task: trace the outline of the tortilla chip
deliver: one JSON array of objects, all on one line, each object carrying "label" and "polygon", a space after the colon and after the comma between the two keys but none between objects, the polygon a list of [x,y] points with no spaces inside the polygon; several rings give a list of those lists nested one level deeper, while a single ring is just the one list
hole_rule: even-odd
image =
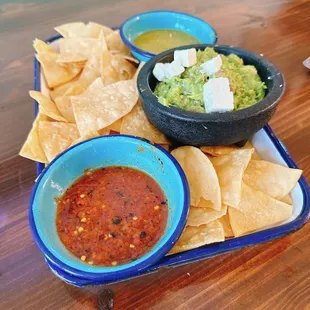
[{"label": "tortilla chip", "polygon": [[169,144],[169,142],[163,133],[161,132],[149,122],[140,103],[137,103],[130,113],[124,116],[120,132],[121,134],[125,134],[132,135],[144,138],[149,140],[155,143],[162,144]]},{"label": "tortilla chip", "polygon": [[130,51],[128,47],[124,44],[120,36],[119,31],[120,30],[116,30],[106,36],[106,42],[109,50],[111,50],[119,52],[120,54],[129,55],[130,55]]},{"label": "tortilla chip", "polygon": [[99,136],[99,133],[96,131],[92,132],[89,132],[87,135],[80,137],[73,142],[70,146],[70,147],[83,141],[85,141]]},{"label": "tortilla chip", "polygon": [[55,103],[57,107],[61,114],[66,120],[67,121],[71,123],[75,123],[75,120],[72,106],[70,96],[60,96],[55,99]]},{"label": "tortilla chip", "polygon": [[255,149],[253,145],[252,143],[248,141],[242,148],[243,149],[252,149],[254,148],[254,149],[251,159],[260,160],[261,160],[261,157],[260,156]]},{"label": "tortilla chip", "polygon": [[178,253],[202,246],[208,244],[224,241],[224,231],[222,226],[219,221],[215,220],[207,224],[196,227],[192,227],[190,226],[186,227],[182,234],[177,242],[167,255]]},{"label": "tortilla chip", "polygon": [[108,128],[104,128],[98,131],[98,133],[100,136],[104,136],[109,135],[111,130],[107,127]]},{"label": "tortilla chip", "polygon": [[77,128],[75,124],[71,124],[62,122],[55,122],[39,121],[38,129],[39,137],[41,144],[43,150],[49,162],[51,162],[55,157],[66,149],[71,145],[73,141],[77,140],[79,136]]},{"label": "tortilla chip", "polygon": [[85,57],[88,59],[91,53],[93,48],[97,41],[96,39],[90,38],[81,38],[74,37],[72,38],[63,39],[59,40],[60,54],[65,55],[73,55],[77,54]]},{"label": "tortilla chip", "polygon": [[108,51],[104,51],[103,53],[101,65],[101,75],[104,86],[105,85],[111,84],[121,80],[127,80],[132,79],[136,70],[135,66],[134,66],[121,55],[113,55]]},{"label": "tortilla chip", "polygon": [[103,59],[103,55],[106,50],[107,52],[107,47],[105,39],[103,33],[101,33],[98,39],[94,45],[83,70],[81,75],[80,80],[89,85],[96,79],[101,76],[101,71]]},{"label": "tortilla chip", "polygon": [[191,205],[199,207],[210,207],[215,210],[221,210],[221,191],[218,178],[215,170],[210,160],[197,147],[185,146],[184,147],[180,147],[172,151],[171,153],[177,160],[183,169],[187,178],[190,187]]},{"label": "tortilla chip", "polygon": [[219,181],[221,189],[221,195],[223,204],[227,205],[231,207],[238,208],[239,202],[240,202],[241,192],[242,178],[245,170],[250,160],[251,156],[253,152],[253,149],[240,149],[233,152],[220,156],[212,158],[211,161],[216,171]]},{"label": "tortilla chip", "polygon": [[257,191],[243,183],[241,199],[239,206],[239,210],[229,207],[228,210],[231,227],[235,236],[239,236],[267,226],[275,225],[290,218],[292,215],[292,206],[272,198],[259,191]]},{"label": "tortilla chip", "polygon": [[71,23],[63,24],[59,26],[54,28],[57,32],[61,34],[64,38],[77,37],[82,36],[81,34],[85,31],[86,25],[82,22],[73,22],[75,23]]},{"label": "tortilla chip", "polygon": [[39,121],[44,121],[48,119],[46,115],[39,113],[34,122],[33,123],[31,131],[30,131],[26,140],[22,148],[19,153],[20,156],[39,162],[44,163],[48,163],[48,161],[42,148],[41,145],[38,133],[38,127]]},{"label": "tortilla chip", "polygon": [[[139,60],[138,60],[135,58],[131,56],[126,55],[122,55],[123,58],[129,61],[134,63],[139,64]],[[142,62],[143,64],[146,62]]]},{"label": "tortilla chip", "polygon": [[54,102],[52,101],[41,93],[36,91],[29,91],[29,93],[30,97],[37,101],[40,107],[40,112],[45,115],[48,116],[53,119],[58,121],[62,121],[66,122],[67,120],[61,115]]},{"label": "tortilla chip", "polygon": [[251,160],[246,170],[245,171],[243,179],[246,184],[257,190],[261,191],[267,195],[276,199],[281,198],[290,193],[293,188],[297,183],[302,173],[302,170],[289,168],[282,166],[269,162],[261,160]]},{"label": "tortilla chip", "polygon": [[236,146],[232,145],[228,146],[201,146],[200,149],[203,152],[212,156],[219,156],[223,155],[228,154],[236,150],[239,150],[240,148]]},{"label": "tortilla chip", "polygon": [[133,107],[136,103],[138,98],[138,94],[136,89],[135,84],[132,80],[122,81],[105,86],[104,86],[100,77],[93,82],[85,92],[80,95],[71,97],[71,102],[73,107],[74,115],[79,131],[81,136],[85,135],[92,131],[97,131],[110,125],[131,111]]},{"label": "tortilla chip", "polygon": [[290,194],[287,194],[287,195],[283,197],[280,199],[279,200],[287,204],[292,205],[293,203],[293,202],[292,198]]},{"label": "tortilla chip", "polygon": [[62,55],[58,55],[57,62],[58,63],[64,64],[71,63],[76,66],[79,66],[84,67],[85,64],[88,58],[82,55],[76,54],[64,54]]},{"label": "tortilla chip", "polygon": [[222,206],[222,209],[219,211],[208,208],[206,208],[190,207],[189,214],[187,222],[187,226],[198,226],[209,223],[223,216],[227,213],[227,206]]},{"label": "tortilla chip", "polygon": [[33,42],[33,46],[35,50],[38,54],[43,53],[55,53],[54,49],[49,45],[43,41],[36,38]]},{"label": "tortilla chip", "polygon": [[99,38],[101,32],[106,36],[107,36],[114,32],[113,31],[111,28],[97,23],[91,22],[89,22],[86,26],[85,32],[84,32],[83,36],[91,38]]},{"label": "tortilla chip", "polygon": [[119,119],[110,125],[109,124],[108,129],[116,132],[120,132],[121,131],[121,127],[123,118]]},{"label": "tortilla chip", "polygon": [[[249,141],[242,147],[241,148],[235,145],[225,146],[204,146],[200,147],[200,148],[204,153],[215,157],[223,155],[228,154],[236,150],[245,149],[250,149],[254,148],[252,144]],[[255,149],[252,155],[252,159],[261,159],[258,153],[257,153]]]},{"label": "tortilla chip", "polygon": [[218,219],[218,220],[223,226],[225,238],[227,238],[234,237],[234,236],[230,223],[229,215],[227,212],[225,215]]},{"label": "tortilla chip", "polygon": [[50,53],[42,53],[40,54],[36,54],[37,59],[40,63],[42,65],[45,78],[49,87],[52,88],[65,83],[71,80],[78,75],[81,70],[82,69],[71,64],[63,64],[57,63],[58,54]]},{"label": "tortilla chip", "polygon": [[69,96],[78,95],[85,91],[89,85],[89,84],[85,82],[78,79],[75,79],[67,83],[54,88],[50,93],[51,98],[55,101],[56,98],[62,96]]}]

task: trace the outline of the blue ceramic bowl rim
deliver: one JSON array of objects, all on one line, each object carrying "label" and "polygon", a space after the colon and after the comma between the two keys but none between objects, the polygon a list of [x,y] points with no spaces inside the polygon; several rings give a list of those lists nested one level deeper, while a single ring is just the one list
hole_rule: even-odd
[{"label": "blue ceramic bowl rim", "polygon": [[218,36],[216,30],[207,22],[200,18],[186,13],[170,10],[154,10],[152,11],[148,11],[143,13],[139,13],[132,16],[128,18],[124,21],[120,27],[120,34],[121,38],[125,44],[129,47],[129,49],[145,57],[150,58],[156,55],[158,55],[146,51],[139,48],[129,41],[124,33],[124,28],[127,22],[128,22],[135,18],[143,15],[147,15],[155,13],[170,13],[177,14],[189,17],[192,19],[196,20],[205,24],[214,32],[214,42],[209,44],[216,44],[218,39]]},{"label": "blue ceramic bowl rim", "polygon": [[[36,182],[32,190],[31,196],[28,208],[28,218],[31,232],[35,242],[45,257],[60,269],[82,279],[93,280],[97,280],[116,281],[120,278],[133,276],[152,265],[165,255],[171,249],[173,244],[178,240],[185,227],[189,210],[190,198],[189,186],[184,172],[179,164],[171,154],[159,145],[151,143],[149,140],[134,136],[118,134],[120,135],[112,135],[96,137],[79,143],[70,147],[56,157],[42,172]],[[113,272],[105,273],[99,273],[85,272],[72,267],[66,264],[52,254],[41,239],[36,228],[33,211],[33,205],[35,196],[36,196],[38,187],[44,175],[51,172],[53,165],[53,163],[61,159],[63,155],[80,145],[85,144],[97,139],[108,140],[106,139],[123,138],[142,141],[156,148],[160,151],[172,162],[180,176],[182,184],[184,196],[184,202],[180,219],[174,231],[169,239],[155,252],[149,257],[134,266]]]},{"label": "blue ceramic bowl rim", "polygon": [[[167,50],[151,58],[140,70],[137,80],[139,95],[151,105],[156,107],[161,113],[175,119],[178,119],[195,123],[208,122],[225,123],[242,120],[263,113],[278,104],[284,94],[286,87],[284,76],[278,68],[261,54],[256,53],[243,48],[228,45],[210,44],[190,44]],[[274,83],[265,97],[260,101],[253,105],[239,110],[228,112],[216,112],[210,113],[189,111],[179,108],[171,106],[172,107],[165,106],[160,103],[150,86],[148,78],[152,71],[156,63],[160,61],[167,56],[172,55],[175,50],[180,50],[192,48],[199,50],[205,49],[207,47],[211,47],[217,49],[224,49],[228,50],[232,53],[249,53],[256,63],[260,62],[263,66],[269,70],[274,77]]]}]

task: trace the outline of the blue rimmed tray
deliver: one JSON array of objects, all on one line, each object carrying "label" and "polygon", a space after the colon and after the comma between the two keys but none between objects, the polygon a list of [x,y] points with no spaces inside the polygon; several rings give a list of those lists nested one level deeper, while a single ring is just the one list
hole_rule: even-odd
[{"label": "blue rimmed tray", "polygon": [[[197,261],[217,255],[275,239],[293,232],[300,228],[308,219],[310,212],[309,187],[303,175],[298,183],[292,191],[293,209],[293,215],[289,220],[275,227],[271,227],[251,234],[236,238],[228,239],[223,242],[204,246],[196,249],[164,257],[158,262],[142,272],[136,274],[134,277],[140,276],[154,272],[163,267],[178,266]],[[251,142],[261,157],[266,160],[293,168],[298,168],[285,147],[279,139],[275,135],[270,126],[266,126],[254,135]],[[60,278],[70,284],[77,286],[104,284],[121,281],[129,279],[125,275],[109,282],[97,282],[89,281],[75,277],[67,272],[58,269],[52,262],[47,260],[50,269]],[[34,89],[43,93],[47,91],[44,80],[41,74],[40,65],[36,59],[34,61]],[[62,37],[58,35],[45,41],[49,43],[55,48],[57,48],[57,40]],[[44,168],[44,164],[37,162],[37,174],[39,175]],[[38,111],[38,103],[35,101],[35,116]]]}]

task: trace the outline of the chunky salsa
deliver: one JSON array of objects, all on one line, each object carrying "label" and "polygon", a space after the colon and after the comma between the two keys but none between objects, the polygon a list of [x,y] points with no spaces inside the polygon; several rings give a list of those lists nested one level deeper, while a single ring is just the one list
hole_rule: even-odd
[{"label": "chunky salsa", "polygon": [[74,182],[66,191],[63,196],[57,199],[58,206],[56,220],[57,231],[62,242],[69,251],[82,260],[91,265],[100,265],[113,266],[126,263],[137,259],[146,253],[153,247],[163,234],[167,223],[168,209],[167,201],[164,193],[156,181],[146,174],[138,170],[127,167],[113,166],[85,172],[83,176]]}]

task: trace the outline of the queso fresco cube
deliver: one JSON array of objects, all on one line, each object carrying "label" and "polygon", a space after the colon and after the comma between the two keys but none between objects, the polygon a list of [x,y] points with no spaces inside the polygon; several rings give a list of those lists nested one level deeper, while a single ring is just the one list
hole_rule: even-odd
[{"label": "queso fresco cube", "polygon": [[233,94],[230,90],[229,83],[229,79],[221,77],[219,78],[208,79],[210,80],[203,86],[203,99],[205,107],[206,112],[210,113],[211,112],[223,112],[232,111],[234,108],[234,103]]}]

